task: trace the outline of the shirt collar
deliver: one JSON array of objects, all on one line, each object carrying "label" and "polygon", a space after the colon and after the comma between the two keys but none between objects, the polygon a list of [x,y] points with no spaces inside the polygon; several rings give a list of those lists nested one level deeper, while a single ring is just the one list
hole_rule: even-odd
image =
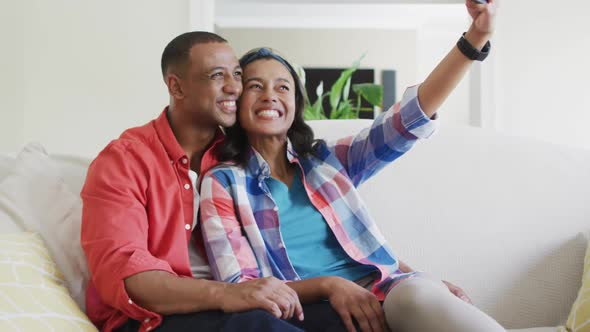
[{"label": "shirt collar", "polygon": [[202,156],[200,168],[201,174],[205,174],[209,170],[218,164],[218,160],[216,150],[217,149],[224,144],[225,139],[225,135],[220,127],[216,133],[214,140]]},{"label": "shirt collar", "polygon": [[[271,173],[270,167],[266,161],[261,154],[252,147],[250,147],[250,155],[246,166],[253,175],[261,182],[270,177]],[[286,154],[287,158],[290,163],[299,163],[298,156],[293,147],[290,139],[287,139],[287,145]]]},{"label": "shirt collar", "polygon": [[[178,142],[172,130],[167,117],[167,113],[169,108],[167,105],[159,116],[155,120],[155,130],[171,161],[175,163],[180,161],[182,158],[186,158],[186,154]],[[219,127],[212,143],[204,154],[201,163],[201,174],[202,174],[216,164],[217,160],[213,152],[216,147],[221,144],[224,139],[224,135],[222,130]]]}]

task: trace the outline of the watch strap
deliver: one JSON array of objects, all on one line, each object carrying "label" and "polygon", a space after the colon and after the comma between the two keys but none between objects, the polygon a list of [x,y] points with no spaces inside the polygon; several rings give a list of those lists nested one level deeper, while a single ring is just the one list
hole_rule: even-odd
[{"label": "watch strap", "polygon": [[457,42],[457,46],[461,53],[471,60],[482,61],[488,56],[491,48],[491,44],[488,40],[481,51],[473,47],[465,37],[465,33],[464,33]]}]

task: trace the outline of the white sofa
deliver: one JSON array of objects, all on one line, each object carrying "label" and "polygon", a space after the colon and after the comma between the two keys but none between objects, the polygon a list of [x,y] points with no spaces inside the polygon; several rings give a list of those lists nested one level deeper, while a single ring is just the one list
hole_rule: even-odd
[{"label": "white sofa", "polygon": [[[508,329],[541,332],[555,331],[564,324],[580,285],[587,239],[585,235],[590,227],[590,151],[562,147],[523,138],[510,137],[475,128],[444,125],[431,139],[420,143],[411,151],[363,185],[361,189],[372,214],[399,257],[415,268],[426,271],[459,285],[470,295],[476,305],[492,316]],[[89,160],[74,157],[52,156],[50,160],[57,166],[67,188],[73,193],[79,193]],[[311,121],[317,137],[335,138],[355,132],[368,125],[368,120]],[[3,175],[13,167],[14,157],[0,155],[0,190]],[[6,232],[9,226],[0,224],[0,230]]]}]

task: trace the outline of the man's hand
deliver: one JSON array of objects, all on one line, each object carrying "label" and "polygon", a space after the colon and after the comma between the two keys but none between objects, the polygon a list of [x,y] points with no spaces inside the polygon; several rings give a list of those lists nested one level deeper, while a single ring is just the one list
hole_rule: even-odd
[{"label": "man's hand", "polygon": [[443,282],[448,288],[451,293],[452,293],[457,297],[467,303],[472,304],[473,304],[471,300],[467,295],[462,289],[447,281],[442,280],[444,281]]},{"label": "man's hand", "polygon": [[302,307],[296,292],[289,287],[283,282],[274,277],[267,277],[248,281],[237,284],[227,284],[224,288],[222,296],[222,310],[225,312],[237,312],[255,309],[261,309],[266,310],[278,318],[289,319],[294,316],[302,321],[304,318]]},{"label": "man's hand", "polygon": [[375,295],[363,288],[353,282],[337,277],[331,277],[327,284],[328,294],[328,298],[333,308],[340,316],[344,323],[348,332],[356,332],[352,318],[356,319],[363,332],[383,332],[385,329],[385,320],[383,310]]}]

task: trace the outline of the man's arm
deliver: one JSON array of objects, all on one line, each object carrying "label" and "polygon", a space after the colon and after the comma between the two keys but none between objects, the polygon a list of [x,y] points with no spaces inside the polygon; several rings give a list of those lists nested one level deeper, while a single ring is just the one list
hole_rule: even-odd
[{"label": "man's arm", "polygon": [[283,317],[283,311],[279,307],[296,307],[291,304],[298,300],[294,292],[290,291],[284,283],[275,278],[265,278],[234,284],[199,279],[178,277],[163,271],[145,271],[129,277],[125,279],[125,287],[131,298],[144,308],[162,315],[197,312],[209,310],[221,310],[225,312],[237,312],[255,309],[263,309],[268,311],[278,318]]},{"label": "man's arm", "polygon": [[146,194],[149,160],[145,160],[150,153],[120,145],[107,147],[90,167],[82,194],[83,208],[81,243],[86,255],[93,283],[102,302],[123,312],[126,316],[138,320],[157,317],[162,314],[181,313],[218,309],[226,311],[239,311],[259,308],[267,310],[279,317],[283,315],[279,307],[294,307],[299,303],[294,292],[283,283],[273,278],[263,279],[241,285],[232,285],[178,276],[167,261],[155,257],[148,248],[148,220],[146,212],[147,199]]}]

